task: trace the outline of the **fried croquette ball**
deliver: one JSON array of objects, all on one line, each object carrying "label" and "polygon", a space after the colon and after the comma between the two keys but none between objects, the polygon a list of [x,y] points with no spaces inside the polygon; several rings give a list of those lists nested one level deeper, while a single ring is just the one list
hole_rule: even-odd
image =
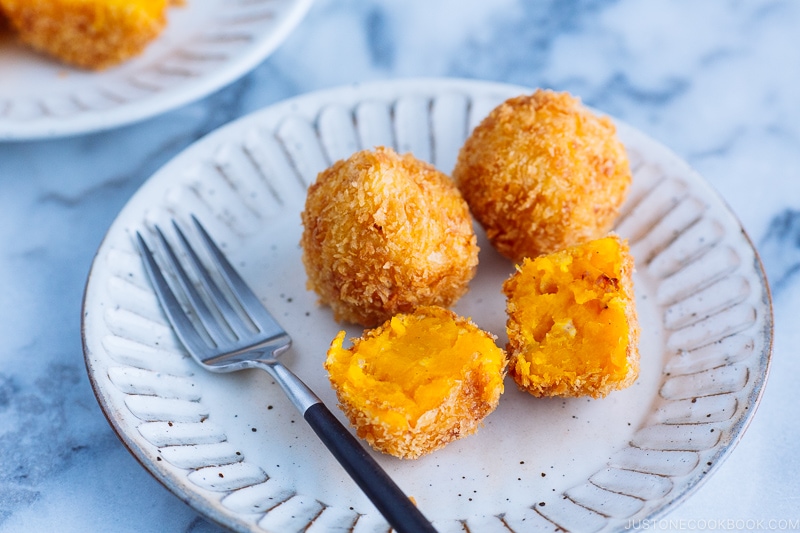
[{"label": "fried croquette ball", "polygon": [[632,384],[638,376],[639,364],[638,340],[639,330],[632,279],[633,263],[626,241],[612,235],[534,259],[526,258],[514,274],[504,283],[503,290],[507,298],[509,372],[520,388],[536,396],[584,396],[601,397]]},{"label": "fried croquette ball", "polygon": [[142,52],[146,45],[158,36],[166,24],[165,11],[170,4],[170,0],[0,0],[0,6],[9,19],[21,42],[71,65],[98,70],[118,64]]},{"label": "fried croquette ball", "polygon": [[451,180],[432,166],[407,154],[402,156],[387,147],[361,151],[321,172],[309,189],[302,217],[302,258],[308,278],[307,286],[319,295],[321,303],[330,305],[337,320],[374,327],[397,313],[408,312],[421,305],[449,306],[465,293],[477,267],[478,249],[467,205]]},{"label": "fried croquette ball", "polygon": [[476,127],[460,150],[453,176],[476,219],[485,230],[489,241],[500,253],[518,263],[525,257],[533,257],[605,235],[611,228],[632,180],[625,148],[617,139],[615,126],[609,118],[597,116],[581,105],[580,101],[566,93],[538,90],[533,94],[509,99],[497,107]]},{"label": "fried croquette ball", "polygon": [[474,433],[484,418],[496,408],[504,388],[503,380],[507,361],[504,351],[496,345],[494,336],[480,329],[468,319],[460,317],[448,310],[437,306],[419,307],[413,314],[398,314],[376,329],[368,331],[349,348],[343,348],[345,332],[341,331],[331,344],[325,366],[342,408],[360,437],[366,440],[376,450],[402,458],[412,459],[441,448],[451,441]]}]

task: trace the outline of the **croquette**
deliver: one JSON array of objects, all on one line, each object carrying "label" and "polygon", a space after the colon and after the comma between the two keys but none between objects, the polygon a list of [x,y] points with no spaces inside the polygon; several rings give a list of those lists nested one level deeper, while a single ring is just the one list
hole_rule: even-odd
[{"label": "croquette", "polygon": [[535,396],[584,396],[601,397],[632,384],[638,376],[639,362],[638,342],[639,328],[634,296],[632,275],[634,264],[626,241],[613,234],[606,237],[532,259],[527,257],[503,286],[507,301],[507,320],[509,372],[519,387]]},{"label": "croquette", "polygon": [[494,109],[472,132],[459,152],[453,176],[475,218],[485,230],[488,240],[497,251],[518,263],[524,258],[552,252],[605,235],[612,227],[632,179],[625,147],[616,137],[616,128],[610,119],[595,115],[570,94],[537,89],[533,94],[511,98]]},{"label": "croquette", "polygon": [[320,302],[330,306],[336,319],[372,328],[399,313],[407,313],[422,305],[450,306],[467,291],[478,264],[478,247],[468,207],[452,180],[431,165],[417,159],[411,154],[400,155],[390,148],[360,151],[322,171],[308,190],[305,207],[301,214],[303,229],[301,240],[302,258],[308,278],[307,287],[318,294]]},{"label": "croquette", "polygon": [[65,63],[87,69],[100,70],[116,65],[141,53],[147,45],[160,34],[166,24],[166,9],[172,3],[168,0],[0,0],[0,7],[6,14],[20,41]]},{"label": "croquette", "polygon": [[377,450],[402,458],[413,459],[441,448],[451,441],[475,433],[483,419],[496,408],[504,388],[503,382],[507,360],[504,351],[496,345],[494,336],[478,328],[473,322],[441,307],[424,305],[413,313],[396,315],[376,329],[366,331],[362,337],[353,340],[352,348],[344,348],[345,331],[340,332],[332,342],[325,363],[332,386],[336,392],[342,409],[361,437]]}]

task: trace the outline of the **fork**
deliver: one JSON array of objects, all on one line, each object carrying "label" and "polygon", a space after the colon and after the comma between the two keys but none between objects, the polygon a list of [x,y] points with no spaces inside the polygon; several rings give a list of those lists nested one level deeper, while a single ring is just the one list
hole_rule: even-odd
[{"label": "fork", "polygon": [[[218,285],[175,220],[171,223],[187,257],[186,264],[195,274],[200,283],[196,287],[160,227],[154,226],[163,261],[173,273],[179,282],[172,288],[140,232],[136,233],[138,246],[143,257],[145,267],[159,301],[176,334],[189,353],[200,366],[212,372],[222,373],[257,367],[267,371],[280,386],[321,440],[395,530],[400,533],[435,532],[434,528],[411,500],[322,402],[313,391],[276,358],[290,347],[291,338],[274,319],[226,258],[196,217],[192,215],[192,220],[222,279]],[[193,321],[183,308],[177,295],[180,288],[190,311],[197,318]]]}]

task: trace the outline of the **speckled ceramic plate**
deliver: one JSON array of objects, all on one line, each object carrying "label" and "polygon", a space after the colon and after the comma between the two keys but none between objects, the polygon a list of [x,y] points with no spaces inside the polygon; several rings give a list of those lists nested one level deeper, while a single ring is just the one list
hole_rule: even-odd
[{"label": "speckled ceramic plate", "polygon": [[98,72],[92,72],[66,66],[18,44],[9,32],[0,32],[0,141],[48,138],[103,130],[141,120],[194,101],[233,81],[254,67],[272,52],[301,20],[313,0],[189,0],[186,5],[170,9],[168,27],[141,55],[113,68]]},{"label": "speckled ceramic plate", "polygon": [[[331,407],[337,404],[322,366],[326,349],[340,327],[307,290],[298,246],[305,189],[322,168],[360,148],[384,144],[413,153],[449,173],[467,133],[496,103],[531,89],[462,80],[414,80],[354,86],[311,94],[278,104],[226,126],[187,149],[150,179],[120,212],[97,253],[84,295],[83,332],[87,369],[100,404],[124,444],[157,479],[207,517],[236,531],[387,531],[387,524],[318,441],[266,373],[255,371],[223,376],[202,371],[186,356],[161,313],[132,241],[132,232],[196,213],[293,338],[293,347],[283,358]],[[688,496],[732,451],[753,415],[765,383],[771,354],[772,318],[769,292],[757,254],[734,215],[701,178],[670,151],[622,123],[618,132],[628,149],[634,173],[634,183],[616,229],[630,241],[637,265],[635,282],[641,329],[641,374],[634,386],[601,399],[534,399],[509,382],[499,406],[477,433],[413,462],[374,454],[441,531],[623,530],[628,521],[660,516]],[[514,268],[483,240],[478,275],[456,309],[505,341],[504,301],[499,287]]]}]

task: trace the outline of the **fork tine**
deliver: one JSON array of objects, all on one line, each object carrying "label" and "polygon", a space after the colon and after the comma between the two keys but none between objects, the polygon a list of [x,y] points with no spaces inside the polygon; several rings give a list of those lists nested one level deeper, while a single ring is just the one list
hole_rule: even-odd
[{"label": "fork tine", "polygon": [[[276,355],[289,347],[291,340],[237,273],[196,218],[191,216],[204,242],[234,296],[262,334],[255,337],[263,337],[246,346],[228,342],[226,346],[211,346],[185,313],[181,305],[140,233],[136,233],[146,270],[160,302],[176,334],[194,359],[208,370],[224,372],[257,367],[268,372],[343,467],[398,532],[436,532],[427,519],[340,421],[297,376],[275,359]],[[160,229],[155,227],[159,243],[166,253],[164,261],[170,264],[188,298],[194,300],[195,312],[201,320],[208,309]],[[192,261],[199,260],[176,224],[181,240],[186,246]],[[199,268],[198,272],[208,274],[205,268]]]},{"label": "fork tine", "polygon": [[277,335],[286,333],[269,313],[258,298],[236,271],[196,217],[191,215],[193,221],[198,230],[201,237],[232,291],[242,305],[242,307],[257,327],[268,335]]},{"label": "fork tine", "polygon": [[[165,253],[170,267],[176,275],[181,287],[188,298],[192,308],[208,334],[216,345],[219,346],[226,344],[229,338],[229,334],[225,331],[210,310],[203,299],[178,258],[174,250],[159,227],[155,225],[155,228],[159,241]],[[200,272],[205,272],[201,266]]]},{"label": "fork tine", "polygon": [[205,354],[208,350],[208,344],[200,335],[183,310],[177,298],[166,280],[151,251],[139,231],[136,232],[138,246],[145,260],[144,264],[158,298],[167,317],[172,324],[176,334],[190,353]]},{"label": "fork tine", "polygon": [[241,340],[245,339],[254,333],[235,310],[203,264],[196,252],[175,220],[173,220],[172,224],[178,236],[182,246],[187,253],[195,268],[196,273],[200,276],[200,280],[212,301],[222,315],[224,320],[231,328],[237,337]]}]

